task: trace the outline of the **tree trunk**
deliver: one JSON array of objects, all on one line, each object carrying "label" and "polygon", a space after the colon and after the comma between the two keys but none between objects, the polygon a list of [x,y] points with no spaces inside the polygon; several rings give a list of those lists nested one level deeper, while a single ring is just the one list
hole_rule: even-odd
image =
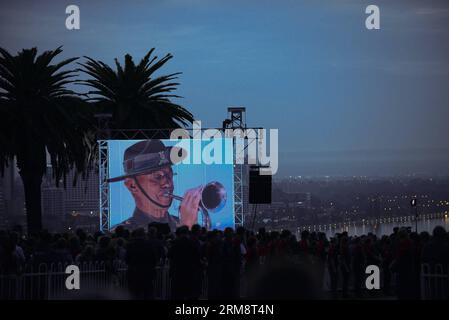
[{"label": "tree trunk", "polygon": [[33,140],[32,137],[27,137],[26,141],[21,146],[21,150],[17,154],[17,165],[24,187],[27,222],[27,227],[28,235],[39,231],[42,229],[42,218],[41,195],[41,185],[43,176],[46,171],[46,150],[45,145],[36,139]]},{"label": "tree trunk", "polygon": [[42,176],[39,172],[35,173],[31,172],[31,173],[20,172],[24,187],[26,207],[27,223],[28,235],[39,231],[42,229],[42,218],[41,195],[41,190]]}]

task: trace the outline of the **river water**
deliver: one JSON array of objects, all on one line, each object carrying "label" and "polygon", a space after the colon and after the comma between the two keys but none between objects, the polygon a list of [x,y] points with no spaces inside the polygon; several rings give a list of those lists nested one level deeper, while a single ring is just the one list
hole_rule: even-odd
[{"label": "river water", "polygon": [[429,215],[425,217],[420,217],[416,223],[414,217],[412,216],[390,219],[383,219],[350,223],[344,223],[315,226],[310,226],[298,228],[297,233],[297,237],[302,230],[306,230],[320,232],[325,232],[328,238],[335,236],[336,233],[340,233],[346,231],[350,236],[367,234],[371,232],[379,237],[383,235],[390,235],[395,227],[399,227],[410,228],[413,232],[417,228],[418,233],[424,231],[431,233],[436,226],[442,226],[449,232],[449,215],[437,214],[435,215]]}]

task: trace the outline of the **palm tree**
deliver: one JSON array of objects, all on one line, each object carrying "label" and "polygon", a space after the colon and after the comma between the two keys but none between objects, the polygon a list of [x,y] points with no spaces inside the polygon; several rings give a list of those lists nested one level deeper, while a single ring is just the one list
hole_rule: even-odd
[{"label": "palm tree", "polygon": [[62,177],[65,186],[65,178],[68,171],[74,168],[80,173],[85,173],[91,160],[90,155],[92,147],[91,115],[87,104],[75,93],[65,86],[73,82],[73,77],[77,75],[73,69],[61,70],[78,58],[71,58],[52,65],[52,60],[63,51],[60,47],[54,50],[47,51],[37,56],[37,48],[24,49],[13,56],[6,50],[0,47],[0,167],[2,171],[6,165],[16,158],[20,176],[24,185],[28,232],[32,233],[42,229],[41,201],[41,183],[47,167],[47,153],[52,165],[54,177],[58,183]]},{"label": "palm tree", "polygon": [[193,118],[192,114],[181,106],[170,101],[171,98],[181,98],[173,93],[179,83],[173,82],[180,73],[175,73],[154,77],[154,73],[173,57],[170,53],[158,60],[157,56],[151,57],[154,50],[153,47],[136,66],[129,54],[125,55],[124,68],[115,58],[116,71],[103,62],[86,57],[86,63],[79,63],[82,67],[81,71],[93,78],[78,82],[93,88],[86,94],[92,97],[87,100],[94,102],[99,112],[112,114],[112,127],[118,129],[139,129],[178,128],[192,122]]}]

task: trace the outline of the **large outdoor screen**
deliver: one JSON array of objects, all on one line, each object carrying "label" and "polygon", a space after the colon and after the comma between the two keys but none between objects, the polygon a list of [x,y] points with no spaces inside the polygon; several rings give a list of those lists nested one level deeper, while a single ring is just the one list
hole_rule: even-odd
[{"label": "large outdoor screen", "polygon": [[[114,228],[120,225],[131,228],[145,227],[152,222],[169,224],[173,232],[177,226],[197,223],[210,229],[222,229],[234,226],[233,148],[231,139],[216,139],[214,143],[215,147],[222,146],[211,151],[210,141],[184,139],[180,145],[180,140],[112,140],[108,141],[108,170],[110,217],[110,227]],[[163,152],[179,146],[184,153],[184,158],[175,163],[170,160],[168,154]],[[201,161],[198,164],[199,154],[211,153],[215,160],[222,158],[214,163]],[[199,204],[197,209],[194,204]]]}]

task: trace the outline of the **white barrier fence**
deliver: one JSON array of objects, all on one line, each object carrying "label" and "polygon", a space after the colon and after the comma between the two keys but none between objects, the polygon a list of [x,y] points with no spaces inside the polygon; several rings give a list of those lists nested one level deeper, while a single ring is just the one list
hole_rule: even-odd
[{"label": "white barrier fence", "polygon": [[441,264],[437,264],[433,266],[428,264],[422,264],[421,271],[421,298],[424,300],[434,300],[438,299],[449,300],[449,267],[444,268]]},{"label": "white barrier fence", "polygon": [[[65,283],[68,276],[65,272],[68,263],[54,263],[48,264],[42,263],[36,266],[27,265],[23,268],[23,272],[13,275],[0,275],[0,299],[29,300],[41,299],[46,300],[63,298],[68,292]],[[76,264],[80,270],[80,277],[87,288],[99,290],[106,290],[116,288],[126,288],[126,266],[123,262],[115,261],[110,264],[103,262],[95,261],[97,262],[85,262]]]},{"label": "white barrier fence", "polygon": [[[68,263],[54,263],[50,264],[41,264],[37,267],[27,266],[20,275],[0,275],[0,300],[40,300],[67,299],[71,298],[65,284],[68,275],[64,272]],[[94,296],[83,296],[87,298],[112,298],[125,299],[130,298],[128,294],[127,267],[123,261],[113,261],[112,263],[98,262],[86,262],[77,264],[80,270],[83,288],[93,291]],[[420,280],[421,298],[425,300],[432,299],[449,299],[449,270],[441,265],[431,266],[427,264],[422,264]],[[171,283],[168,263],[164,262],[157,266],[154,281],[154,299],[161,300],[170,299]],[[200,299],[206,299],[208,290],[206,273],[204,274]],[[324,281],[325,291],[330,290],[330,286],[327,269]],[[241,279],[242,287],[242,293],[244,293],[245,279]],[[117,291],[123,293],[123,295],[117,295]],[[102,292],[101,297],[96,293]],[[341,290],[341,283],[338,288]]]},{"label": "white barrier fence", "polygon": [[[5,275],[0,273],[0,300],[45,300],[79,298],[79,297],[67,290],[65,282],[69,275],[65,273],[66,268],[70,263],[56,263],[46,264],[42,263],[37,266],[26,265],[21,273],[12,275]],[[80,277],[85,295],[81,297],[130,299],[128,292],[127,265],[122,261],[116,260],[110,263],[101,261],[77,263],[80,271]],[[155,275],[153,284],[154,288],[153,298],[159,300],[165,300],[170,299],[171,285],[169,270],[168,261],[162,261],[155,269]],[[207,297],[207,279],[204,278],[201,298]]]}]

